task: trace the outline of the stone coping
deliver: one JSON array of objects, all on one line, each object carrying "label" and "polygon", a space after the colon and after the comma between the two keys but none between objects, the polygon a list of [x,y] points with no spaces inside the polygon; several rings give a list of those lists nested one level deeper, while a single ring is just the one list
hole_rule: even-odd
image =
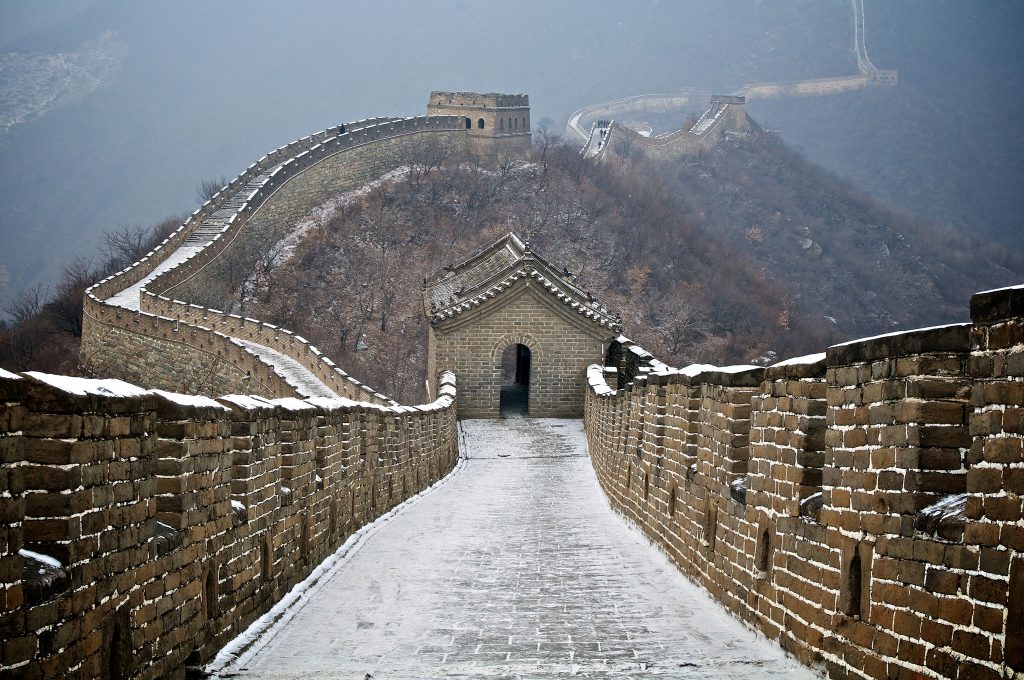
[{"label": "stone coping", "polygon": [[898,332],[851,341],[831,346],[827,351],[827,363],[829,367],[842,366],[870,361],[931,353],[967,353],[970,349],[970,323],[963,323]]},{"label": "stone coping", "polygon": [[1024,285],[1021,285],[975,293],[970,299],[970,310],[972,321],[977,324],[988,324],[1001,322],[1013,318],[1024,318]]},{"label": "stone coping", "polygon": [[[307,400],[289,397],[271,399],[248,395],[225,395],[215,399],[156,390],[148,390],[124,381],[82,378],[69,379],[86,386],[85,393],[76,392],[51,381],[40,379],[28,373],[0,375],[0,401],[17,402],[29,397],[35,406],[56,413],[79,414],[85,413],[118,414],[136,414],[143,411],[154,411],[161,417],[179,419],[212,420],[224,419],[246,421],[255,417],[281,417],[289,420],[299,417],[353,413],[376,413],[382,415],[424,414],[453,407],[456,397],[456,379],[454,374],[446,371],[439,379],[438,397],[432,402],[416,406],[384,405],[341,398],[335,399],[313,398]],[[126,388],[122,391],[90,390],[88,386],[103,386],[114,382]],[[58,380],[66,376],[47,376]]]}]

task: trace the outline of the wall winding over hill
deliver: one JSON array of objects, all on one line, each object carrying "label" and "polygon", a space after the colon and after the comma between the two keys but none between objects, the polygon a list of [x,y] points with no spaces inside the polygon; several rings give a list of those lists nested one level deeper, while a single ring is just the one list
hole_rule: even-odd
[{"label": "wall winding over hill", "polygon": [[286,330],[251,319],[189,304],[171,296],[194,281],[200,281],[205,269],[235,243],[240,234],[283,234],[305,215],[336,193],[361,185],[401,165],[419,159],[428,145],[446,145],[451,153],[465,152],[465,132],[461,117],[433,116],[402,119],[371,119],[332,128],[297,141],[264,156],[215,195],[160,246],[137,263],[90,288],[86,293],[83,325],[82,362],[94,372],[168,390],[208,394],[240,392],[272,396],[338,396],[384,404],[393,402],[346,374],[302,338]]},{"label": "wall winding over hill", "polygon": [[608,154],[622,158],[641,156],[660,161],[665,161],[698,154],[709,149],[729,133],[744,133],[752,127],[745,110],[745,99],[740,96],[712,95],[711,106],[690,130],[681,129],[655,137],[649,137],[613,121],[595,123],[587,143],[581,153],[586,157],[592,157],[599,160]]},{"label": "wall winding over hill", "polygon": [[117,380],[91,380],[27,374],[19,376],[0,370],[0,635],[0,676],[30,680],[44,678],[183,678],[186,665],[200,665],[262,615],[362,527],[445,476],[458,462],[454,376],[444,375],[436,402],[416,407],[387,407],[344,400],[287,398],[273,401],[237,396],[214,399],[148,391]]},{"label": "wall winding over hill", "polygon": [[833,678],[1020,678],[1024,662],[1024,288],[981,293],[972,298],[972,324],[903,333],[831,347],[826,353],[765,368],[752,367],[671,369],[624,341],[610,353],[616,368],[591,367],[585,419],[593,466],[610,502],[667,552],[680,569],[705,587],[735,614],[751,623],[808,663],[824,664]]}]

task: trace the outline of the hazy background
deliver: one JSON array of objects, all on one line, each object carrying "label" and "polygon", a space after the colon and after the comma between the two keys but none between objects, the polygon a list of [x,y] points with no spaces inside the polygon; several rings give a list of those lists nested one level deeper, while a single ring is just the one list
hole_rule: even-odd
[{"label": "hazy background", "polygon": [[[71,255],[94,251],[104,230],[186,214],[197,206],[195,187],[202,178],[236,174],[272,148],[332,125],[371,115],[421,115],[433,88],[529,93],[535,129],[544,123],[561,133],[569,113],[582,106],[628,95],[695,87],[730,93],[746,83],[855,73],[850,5],[847,0],[717,0],[629,2],[483,2],[475,0],[402,1],[374,3],[243,1],[154,3],[129,0],[51,0],[42,4],[0,0],[0,80],[7,106],[45,79],[45,68],[22,65],[79,62],[54,56],[81,54],[81,81],[95,86],[90,93],[7,130],[0,138],[0,308],[13,293],[38,283],[50,284]],[[1020,248],[1024,243],[1016,197],[1024,185],[1024,133],[1019,122],[1024,58],[1024,3],[1006,0],[866,0],[867,46],[874,64],[901,72],[896,90],[751,103],[750,114],[814,160],[905,209]],[[99,86],[88,78],[102,71]]]}]

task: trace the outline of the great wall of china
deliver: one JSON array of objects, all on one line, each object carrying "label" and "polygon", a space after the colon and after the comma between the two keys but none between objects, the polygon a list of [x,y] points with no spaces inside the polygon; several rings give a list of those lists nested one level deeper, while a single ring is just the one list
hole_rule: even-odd
[{"label": "great wall of china", "polygon": [[[749,129],[741,106],[750,100],[800,96],[825,96],[866,89],[896,87],[898,80],[898,71],[877,68],[870,60],[866,46],[864,9],[863,0],[851,0],[853,45],[858,72],[852,75],[779,82],[747,84],[731,95],[713,95],[707,90],[688,88],[675,93],[637,95],[585,107],[573,113],[568,120],[565,133],[567,138],[584,142],[583,155],[599,159],[606,154],[621,157],[640,155],[657,160],[665,160],[693,155],[709,149],[728,133],[741,133]],[[635,116],[684,109],[697,110],[705,112],[692,128],[675,130],[655,136],[650,129],[638,129],[622,120],[624,116]]]},{"label": "great wall of china", "polygon": [[[415,160],[428,139],[483,158],[492,149],[477,130],[502,130],[524,107],[525,97],[480,114],[370,120],[332,128],[274,151],[243,172],[147,257],[87,292],[83,359],[98,373],[141,384],[0,372],[0,511],[4,518],[0,584],[3,607],[0,670],[4,677],[182,677],[258,619],[366,524],[440,479],[458,464],[454,375],[444,375],[430,405],[400,406],[350,377],[301,338],[283,329],[176,300],[172,293],[217,259],[245,229],[291,226],[326,199]],[[667,367],[623,339],[607,349],[611,369],[589,368],[585,420],[594,469],[611,502],[732,611],[811,664],[823,664],[831,677],[1007,678],[1024,671],[1024,526],[1023,514],[1024,292],[1018,288],[979,294],[972,301],[972,324],[898,334],[829,348],[826,354],[765,368]],[[743,106],[724,98],[712,119],[723,120]]]},{"label": "great wall of china", "polygon": [[[5,519],[1,585],[4,608],[1,677],[174,677],[201,663],[254,622],[362,527],[445,476],[458,462],[454,375],[440,375],[431,404],[403,407],[349,376],[304,339],[285,329],[178,300],[167,295],[223,255],[243,230],[293,224],[334,194],[362,185],[420,157],[425,142],[443,144],[484,161],[529,135],[527,117],[514,133],[500,134],[502,114],[524,110],[525,96],[509,95],[508,107],[472,109],[473,114],[363,120],[322,131],[268,153],[222,189],[159,246],[135,264],[87,289],[84,304],[82,362],[105,380],[0,372],[4,405],[0,411],[0,513]],[[193,394],[226,395],[218,400]]]}]

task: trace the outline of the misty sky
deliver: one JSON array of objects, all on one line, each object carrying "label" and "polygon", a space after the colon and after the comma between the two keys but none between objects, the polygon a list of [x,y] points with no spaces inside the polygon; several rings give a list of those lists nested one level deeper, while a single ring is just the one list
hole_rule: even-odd
[{"label": "misty sky", "polygon": [[[623,2],[487,2],[456,0],[349,3],[314,0],[284,3],[267,0],[140,2],[132,0],[53,0],[43,3],[2,0],[0,4],[0,53],[74,53],[109,31],[124,50],[105,85],[72,103],[10,128],[0,141],[0,303],[28,285],[53,282],[61,265],[77,252],[94,253],[103,230],[185,215],[196,208],[195,186],[204,178],[235,175],[272,148],[338,123],[375,115],[421,115],[434,88],[529,93],[535,122],[560,131],[574,109],[612,98],[695,86],[728,93],[747,83],[854,73],[848,0],[718,0]],[[876,66],[899,69],[908,94],[897,105],[917,116],[923,100],[936,109],[909,130],[938,128],[931,144],[947,142],[979,167],[1020,155],[1019,101],[1024,3],[1000,1],[918,0],[896,3],[867,0],[868,46]],[[863,145],[823,126],[812,134],[799,115],[826,120],[836,112],[785,103],[760,114],[807,155],[868,185],[879,172],[915,175],[893,157],[875,169]],[[987,183],[1008,202],[1020,165]],[[868,107],[857,114],[864,125],[886,126]],[[20,74],[2,71],[0,77],[21,92]],[[1004,88],[1002,96],[984,101],[995,88]]]}]

